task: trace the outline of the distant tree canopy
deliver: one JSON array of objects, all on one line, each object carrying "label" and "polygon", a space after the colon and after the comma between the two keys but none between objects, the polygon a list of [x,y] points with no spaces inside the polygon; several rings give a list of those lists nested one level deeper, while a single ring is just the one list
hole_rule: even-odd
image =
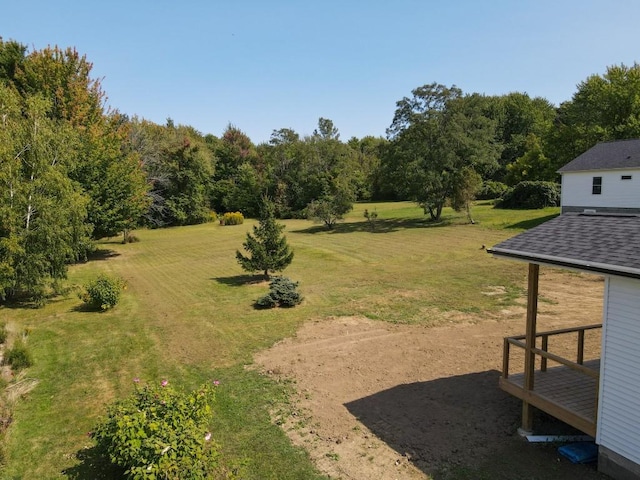
[{"label": "distant tree canopy", "polygon": [[259,216],[262,197],[272,198],[274,218],[316,218],[331,226],[359,200],[414,200],[436,221],[446,204],[467,212],[471,220],[470,205],[477,191],[501,191],[522,181],[558,181],[557,169],[599,141],[640,137],[640,66],[616,65],[579,83],[574,96],[556,108],[546,99],[516,92],[500,96],[486,96],[434,83],[419,87],[398,102],[386,138],[366,136],[342,141],[338,128],[329,118],[321,117],[313,134],[302,136],[289,127],[274,130],[269,141],[256,146],[242,130],[230,124],[219,137],[201,133],[189,125],[177,125],[170,119],[161,125],[107,108],[100,80],[91,76],[92,64],[73,48],[50,47],[32,51],[18,42],[0,40],[0,299],[21,295],[41,298],[66,272],[66,264],[83,259],[92,248],[92,240],[120,235],[126,240],[129,232],[141,225],[153,228],[201,223],[213,217],[210,212],[240,211],[247,217]]},{"label": "distant tree canopy", "polygon": [[175,126],[170,120],[163,126],[135,118],[130,123],[128,145],[131,150],[136,153],[140,161],[140,169],[143,173],[150,188],[149,194],[150,206],[143,214],[145,224],[154,227],[187,225],[202,223],[209,219],[211,186],[215,163],[213,154],[206,139],[197,131],[191,127],[183,126]]},{"label": "distant tree canopy", "polygon": [[635,138],[640,138],[640,65],[635,64],[629,68],[623,64],[618,66],[610,66],[604,75],[593,75],[578,84],[577,89],[571,100],[562,103],[557,110],[554,128],[549,131],[547,137],[548,146],[544,153],[550,158],[554,167],[559,168],[599,142]]},{"label": "distant tree canopy", "polygon": [[401,195],[418,203],[433,220],[439,220],[447,199],[457,199],[466,205],[472,196],[471,186],[480,184],[474,179],[481,174],[488,178],[497,168],[501,147],[495,140],[497,122],[485,114],[488,103],[486,98],[476,94],[464,96],[460,89],[433,83],[413,90],[411,98],[406,97],[398,102],[394,119],[388,131],[390,143],[382,159],[386,169]]},{"label": "distant tree canopy", "polygon": [[274,131],[269,144],[259,145],[258,152],[266,173],[261,186],[274,200],[277,215],[281,217],[302,217],[308,213],[308,207],[331,197],[334,204],[336,199],[348,205],[342,214],[349,210],[354,201],[372,198],[373,183],[379,163],[379,144],[385,140],[366,137],[361,141],[352,138],[347,144],[340,141],[338,130],[330,119],[320,118],[313,135],[302,138],[291,129],[282,129]]},{"label": "distant tree canopy", "polygon": [[539,97],[531,98],[526,94],[515,92],[502,96],[488,97],[489,106],[487,112],[490,117],[496,120],[496,136],[497,140],[503,148],[499,159],[499,167],[492,176],[494,180],[499,180],[511,183],[518,183],[507,177],[511,165],[530,151],[532,143],[541,143],[541,139],[547,134],[552,126],[556,113],[554,106],[548,100]]},{"label": "distant tree canopy", "polygon": [[454,207],[459,205],[461,189],[467,196],[477,183],[469,177],[475,171],[486,185],[498,181],[512,186],[524,181],[559,181],[558,169],[599,142],[640,137],[640,65],[629,67],[622,65],[609,67],[604,75],[594,75],[580,83],[572,99],[555,108],[547,99],[516,92],[502,96],[486,97],[476,94],[463,95],[459,89],[436,84],[425,85],[414,90],[411,96],[399,100],[393,121],[387,133],[390,144],[384,147],[377,178],[383,179],[377,191],[390,198],[412,199],[420,204],[436,220],[445,202],[449,200]]}]

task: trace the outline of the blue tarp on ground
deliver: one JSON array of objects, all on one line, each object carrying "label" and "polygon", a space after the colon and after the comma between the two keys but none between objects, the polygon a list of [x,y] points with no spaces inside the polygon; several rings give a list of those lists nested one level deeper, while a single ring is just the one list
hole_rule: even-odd
[{"label": "blue tarp on ground", "polygon": [[597,461],[598,455],[598,446],[593,442],[579,442],[565,445],[558,448],[558,452],[562,455],[567,458],[573,463],[591,463]]}]

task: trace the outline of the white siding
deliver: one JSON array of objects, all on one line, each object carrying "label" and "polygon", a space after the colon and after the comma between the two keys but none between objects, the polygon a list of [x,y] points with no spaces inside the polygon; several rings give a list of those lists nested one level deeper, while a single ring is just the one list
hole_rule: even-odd
[{"label": "white siding", "polygon": [[[640,169],[633,170],[598,171],[578,172],[567,172],[562,175],[562,206],[629,208],[640,208]],[[592,187],[593,177],[602,177],[602,192],[599,196],[592,194]],[[631,180],[621,180],[622,175],[632,175]]]},{"label": "white siding", "polygon": [[640,280],[617,277],[609,277],[605,286],[604,321],[602,344],[601,372],[597,434],[597,443],[640,465]]}]

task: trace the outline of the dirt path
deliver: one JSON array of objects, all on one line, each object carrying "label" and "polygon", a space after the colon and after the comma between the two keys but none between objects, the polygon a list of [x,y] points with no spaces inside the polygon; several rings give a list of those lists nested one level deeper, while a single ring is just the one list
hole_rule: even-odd
[{"label": "dirt path", "polygon": [[[295,338],[287,339],[255,357],[256,365],[270,375],[295,381],[298,393],[293,411],[284,418],[277,418],[294,443],[307,449],[320,470],[334,478],[353,479],[374,479],[477,478],[477,472],[484,472],[492,478],[601,478],[592,468],[572,465],[557,456],[555,448],[532,446],[514,434],[520,422],[520,403],[497,388],[504,336],[524,332],[524,305],[500,312],[494,319],[447,313],[448,325],[432,328],[388,324],[360,318],[334,318],[310,321],[301,328]],[[539,330],[601,322],[603,281],[597,277],[562,273],[549,270],[541,276]],[[536,425],[546,433],[565,431],[567,427],[539,414]],[[489,294],[501,294],[497,286]]]}]

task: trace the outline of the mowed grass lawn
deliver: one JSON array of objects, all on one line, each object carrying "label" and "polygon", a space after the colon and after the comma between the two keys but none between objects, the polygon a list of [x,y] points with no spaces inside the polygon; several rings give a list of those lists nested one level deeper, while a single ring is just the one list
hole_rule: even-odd
[{"label": "mowed grass lawn", "polygon": [[[69,285],[81,285],[102,271],[124,278],[128,285],[116,309],[103,313],[85,311],[75,292],[56,299],[42,309],[0,308],[0,314],[13,332],[29,331],[28,341],[35,363],[24,375],[39,382],[14,408],[14,420],[6,435],[4,478],[114,478],[91,449],[92,442],[87,434],[104,413],[106,403],[132,392],[134,376],[151,383],[166,379],[177,387],[191,388],[209,380],[220,379],[214,437],[220,443],[226,470],[238,469],[246,479],[320,479],[304,451],[291,446],[284,433],[270,422],[269,411],[287,407],[288,393],[293,385],[277,384],[248,368],[255,353],[294,333],[303,321],[334,316],[360,315],[383,321],[432,325],[442,321],[442,311],[457,311],[488,315],[513,301],[524,287],[525,264],[495,261],[481,246],[490,246],[558,213],[558,209],[527,211],[494,210],[486,203],[473,208],[476,225],[468,225],[464,216],[445,209],[443,221],[432,225],[415,204],[400,203],[358,204],[345,220],[331,232],[306,220],[285,220],[286,235],[296,254],[293,263],[283,274],[299,282],[305,302],[292,309],[254,310],[252,304],[269,286],[243,273],[234,257],[255,221],[247,220],[244,225],[220,227],[217,223],[188,227],[135,232],[142,242],[123,245],[116,240],[99,243],[99,255],[93,261],[70,268]],[[489,286],[505,286],[507,294],[501,297],[482,294]],[[364,208],[379,214],[373,231],[363,216]]]}]

